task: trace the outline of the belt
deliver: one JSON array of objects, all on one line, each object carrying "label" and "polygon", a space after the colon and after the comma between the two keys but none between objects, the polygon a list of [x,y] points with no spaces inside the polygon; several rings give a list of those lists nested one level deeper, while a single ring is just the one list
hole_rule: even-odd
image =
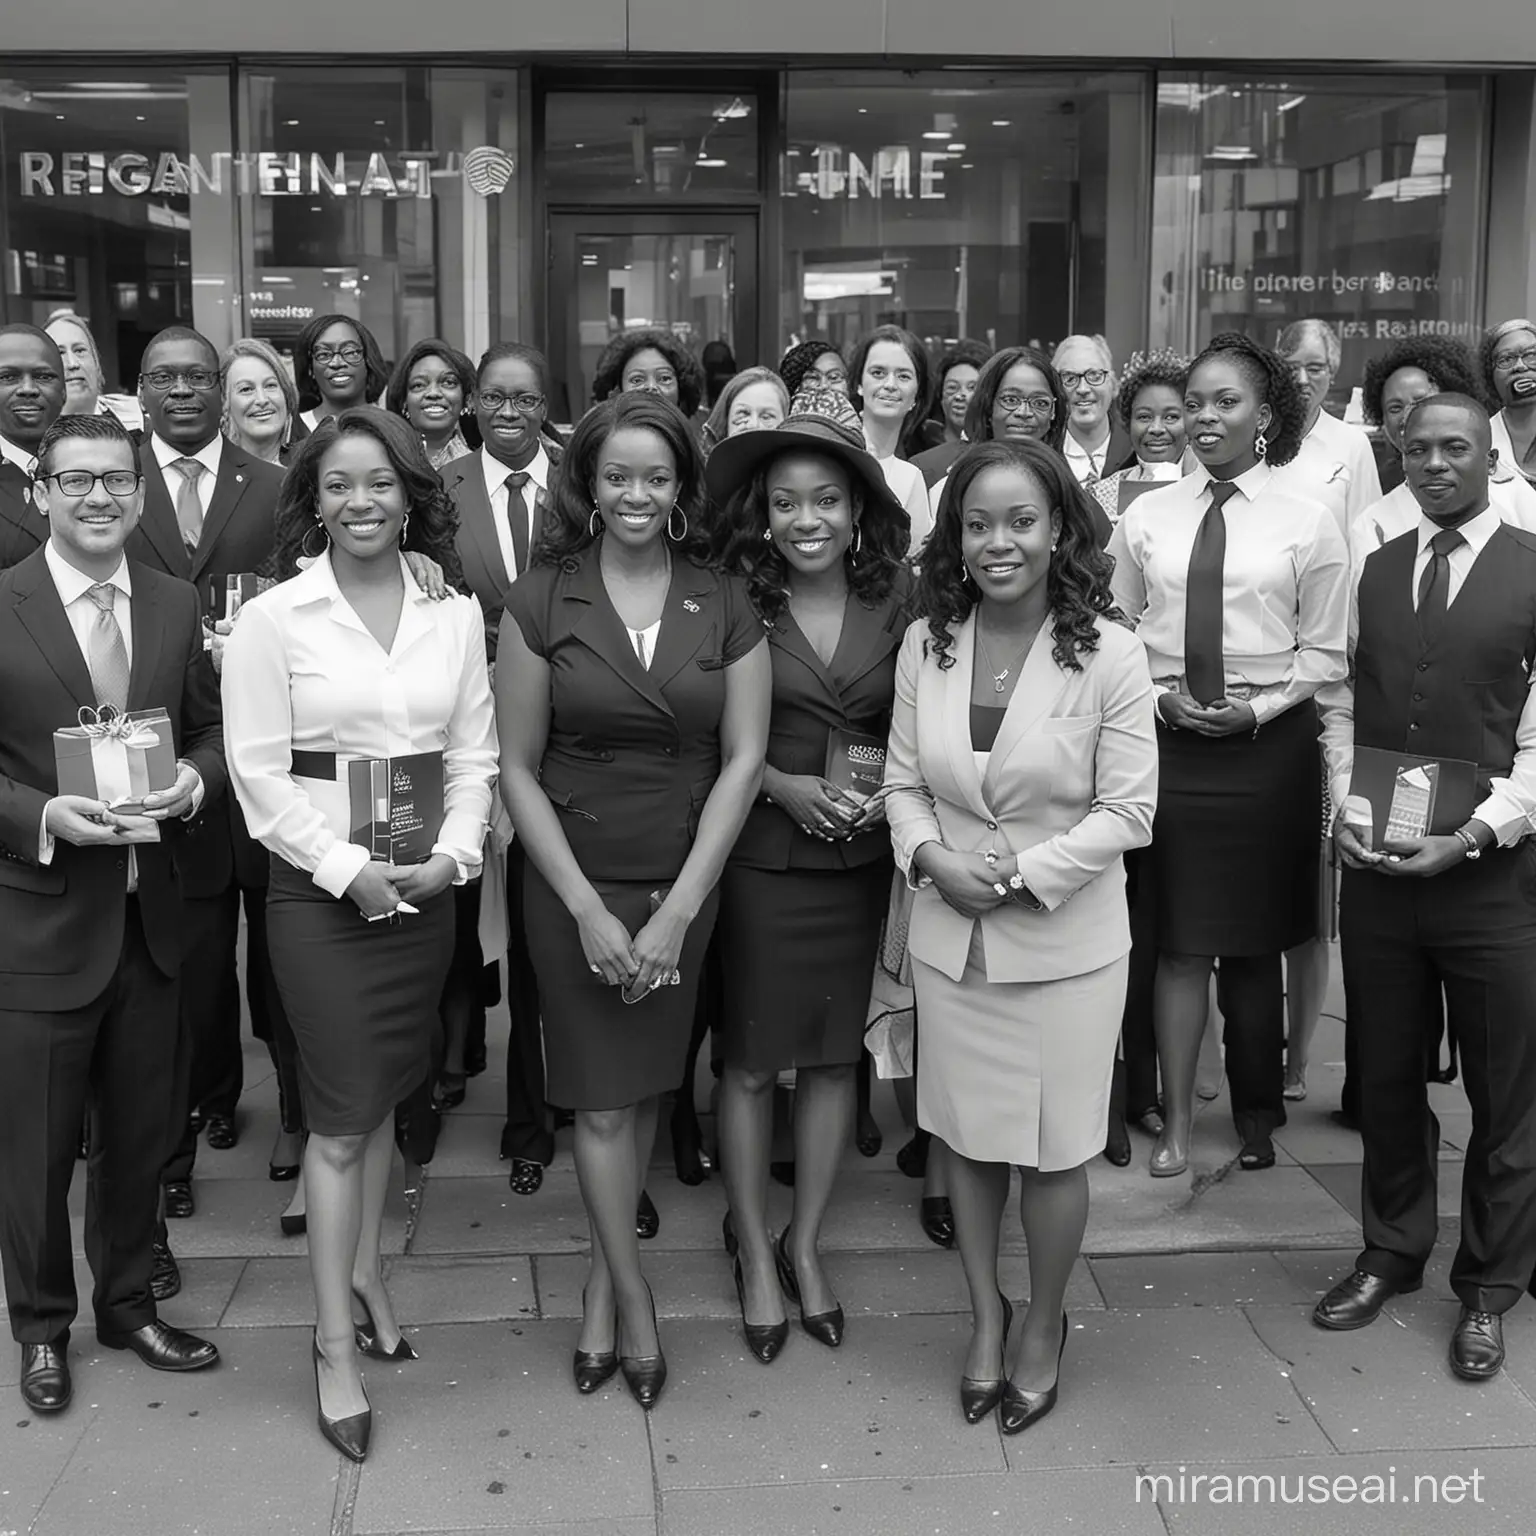
[{"label": "belt", "polygon": [[291,773],[295,776],[334,783],[338,778],[338,754],[331,752],[319,752],[294,749],[291,753]]}]

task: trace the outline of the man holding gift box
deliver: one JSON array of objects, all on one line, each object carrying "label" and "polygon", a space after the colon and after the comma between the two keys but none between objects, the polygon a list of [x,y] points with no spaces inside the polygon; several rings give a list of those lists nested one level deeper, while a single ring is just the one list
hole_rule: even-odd
[{"label": "man holding gift box", "polygon": [[41,329],[20,323],[0,327],[0,571],[15,564],[46,542],[47,524],[33,507],[30,494],[37,448],[45,432],[62,412],[65,396],[64,364],[56,344]]},{"label": "man holding gift box", "polygon": [[[204,649],[198,600],[192,588],[124,558],[124,546],[143,506],[137,448],[114,418],[74,415],[60,419],[40,443],[34,499],[50,530],[48,544],[0,577],[0,932],[0,1248],[13,1335],[22,1346],[20,1395],[34,1413],[59,1411],[72,1397],[66,1346],[76,1309],[67,1200],[80,1118],[89,1103],[93,1124],[85,1234],[99,1343],[132,1351],[157,1370],[196,1371],[219,1359],[214,1345],[159,1322],[150,1285],[159,1175],[171,1126],[179,976],[185,936],[175,849],[184,819],[226,787],[217,686]],[[103,795],[60,794],[56,750],[59,733],[137,715],[125,735],[151,737],[156,712],[167,722],[176,757],[172,784],[115,811]],[[154,750],[122,739],[126,752]]]}]

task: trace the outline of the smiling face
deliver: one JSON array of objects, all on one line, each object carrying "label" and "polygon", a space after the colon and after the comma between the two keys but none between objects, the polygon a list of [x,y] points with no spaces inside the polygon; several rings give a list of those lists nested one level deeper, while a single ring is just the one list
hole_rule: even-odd
[{"label": "smiling face", "polygon": [[782,454],[771,463],[765,478],[768,530],[774,543],[784,557],[792,577],[797,573],[809,577],[821,575],[839,565],[851,544],[858,514],[847,469],[831,456],[813,453]]},{"label": "smiling face", "polygon": [[1492,359],[1494,381],[1502,406],[1524,407],[1536,403],[1536,333],[1521,328],[1501,337],[1494,350]]},{"label": "smiling face", "polygon": [[1315,331],[1310,330],[1305,333],[1305,339],[1284,357],[1305,397],[1308,422],[1312,421],[1322,407],[1333,381],[1333,371],[1329,364],[1327,349]]},{"label": "smiling face", "polygon": [[0,336],[0,435],[29,453],[34,452],[46,430],[61,413],[65,397],[64,367],[57,349],[50,341],[21,333]]},{"label": "smiling face", "polygon": [[675,405],[679,403],[679,384],[675,368],[659,350],[646,346],[633,354],[624,365],[620,387],[625,391],[634,391],[660,394]]},{"label": "smiling face", "polygon": [[1138,458],[1147,463],[1168,463],[1178,461],[1184,453],[1186,444],[1184,411],[1180,394],[1171,384],[1156,383],[1143,386],[1133,397],[1128,434]]},{"label": "smiling face", "polygon": [[1430,520],[1449,527],[1484,509],[1488,500],[1488,481],[1492,466],[1489,426],[1484,417],[1465,406],[1449,401],[1421,407],[1408,418],[1402,448],[1405,479],[1418,505]]},{"label": "smiling face", "polygon": [[1088,341],[1076,340],[1063,345],[1055,360],[1055,366],[1071,405],[1070,425],[1075,437],[1086,442],[1097,442],[1107,431],[1108,412],[1115,388],[1114,377],[1102,352]]},{"label": "smiling face", "polygon": [[678,475],[673,453],[663,437],[646,428],[626,427],[612,433],[598,449],[593,497],[606,535],[638,550],[661,538],[678,493]]},{"label": "smiling face", "polygon": [[966,414],[979,377],[979,369],[968,363],[956,363],[945,374],[939,391],[945,425],[957,440],[963,432]]},{"label": "smiling face", "polygon": [[445,442],[453,435],[465,406],[466,392],[470,386],[449,361],[436,354],[428,354],[417,361],[407,381],[405,412],[407,418],[429,443]]},{"label": "smiling face", "polygon": [[66,391],[65,410],[70,413],[89,414],[95,411],[102,385],[99,366],[91,339],[83,326],[78,321],[59,317],[45,328],[58,347],[64,364]]},{"label": "smiling face", "polygon": [[365,403],[367,379],[366,362],[361,338],[355,328],[345,321],[337,321],[326,327],[316,340],[311,355],[311,371],[322,400],[335,414],[352,405]]},{"label": "smiling face", "polygon": [[242,444],[254,449],[281,439],[288,425],[288,407],[278,376],[268,363],[259,357],[239,356],[230,364],[225,377],[226,410],[231,434]]},{"label": "smiling face", "polygon": [[487,364],[475,393],[476,417],[485,447],[492,457],[512,470],[522,469],[535,456],[546,413],[544,385],[537,370],[523,358],[505,357]]},{"label": "smiling face", "polygon": [[223,403],[217,356],[210,345],[194,338],[173,338],[153,344],[141,364],[140,402],[153,432],[168,444],[191,454],[199,451],[218,434]]},{"label": "smiling face", "polygon": [[915,405],[918,385],[916,367],[904,347],[895,342],[881,341],[871,347],[866,358],[859,385],[865,412],[871,419],[889,424],[901,422]]},{"label": "smiling face", "polygon": [[359,561],[396,557],[406,509],[405,489],[381,442],[367,433],[349,433],[339,438],[321,458],[318,476],[318,513],[334,550]]},{"label": "smiling face", "polygon": [[1438,392],[1438,387],[1423,369],[1416,366],[1405,366],[1394,371],[1384,383],[1382,394],[1382,430],[1392,447],[1401,453],[1403,445],[1403,430],[1409,408],[1419,400]]},{"label": "smiling face", "polygon": [[[116,567],[124,545],[139,520],[143,502],[142,480],[138,478],[132,488],[109,492],[100,477],[104,475],[138,477],[131,449],[126,443],[87,439],[62,439],[51,452],[48,479],[36,482],[33,495],[39,510],[48,516],[51,542],[67,562],[89,575],[110,575]],[[82,472],[97,477],[87,492],[66,493],[58,477]]]},{"label": "smiling face", "polygon": [[1024,600],[1047,578],[1052,546],[1060,532],[1060,515],[1049,506],[1044,487],[1030,471],[1015,465],[992,466],[978,473],[965,490],[961,511],[961,553],[966,567],[983,597],[1008,606]]},{"label": "smiling face", "polygon": [[815,386],[847,395],[849,381],[846,366],[838,353],[829,351],[820,355],[806,373],[802,381],[802,387]]},{"label": "smiling face", "polygon": [[746,432],[771,429],[781,425],[785,415],[780,392],[768,381],[758,381],[746,386],[738,392],[731,404],[727,421],[727,436],[731,437]]},{"label": "smiling face", "polygon": [[991,437],[999,440],[1028,438],[1044,441],[1051,426],[1056,404],[1048,380],[1039,368],[1025,361],[1019,361],[1007,370],[1000,381],[991,412]]},{"label": "smiling face", "polygon": [[1258,391],[1247,371],[1226,355],[1218,354],[1201,363],[1188,377],[1184,401],[1185,428],[1190,446],[1200,462],[1218,478],[1231,480],[1256,464],[1255,433],[1268,431],[1274,416],[1268,404],[1260,401]]}]

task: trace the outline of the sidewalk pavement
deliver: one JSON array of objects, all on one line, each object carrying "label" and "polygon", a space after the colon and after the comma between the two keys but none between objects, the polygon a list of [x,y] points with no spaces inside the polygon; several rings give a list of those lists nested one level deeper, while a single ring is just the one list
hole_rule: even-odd
[{"label": "sidewalk pavement", "polygon": [[[373,1455],[361,1470],[342,1462],[318,1437],[308,1355],[312,1308],[303,1243],[277,1231],[289,1190],[264,1177],[276,1121],[274,1084],[260,1047],[251,1047],[239,1147],[198,1153],[196,1217],[171,1225],[186,1284],[164,1317],[217,1340],[223,1365],[189,1378],[156,1374],[96,1345],[81,1261],[82,1322],[74,1332],[75,1404],[58,1419],[32,1419],[15,1393],[19,1350],[0,1351],[0,1536],[468,1536],[967,1536],[1077,1530],[1092,1536],[1250,1536],[1528,1532],[1536,1483],[1536,1305],[1508,1317],[1509,1370],[1481,1388],[1454,1379],[1444,1356],[1457,1309],[1447,1284],[1469,1111],[1458,1087],[1431,1089],[1442,1119],[1442,1238],[1424,1287],[1361,1333],[1324,1334],[1307,1317],[1317,1296],[1350,1268],[1359,1242],[1359,1140],[1330,1123],[1343,1071],[1337,985],[1313,1052],[1309,1100],[1292,1108],[1275,1170],[1243,1174],[1224,1096],[1201,1112],[1190,1176],[1153,1182],[1144,1168],[1152,1143],[1134,1132],[1131,1168],[1092,1164],[1093,1216],[1068,1299],[1071,1324],[1057,1411],[1020,1438],[963,1423],[955,1398],[969,1326],[959,1257],[928,1245],[915,1219],[919,1186],[894,1168],[905,1135],[885,1084],[876,1095],[886,1148],[870,1161],[851,1150],[824,1237],[830,1275],[850,1318],[844,1348],[831,1354],[795,1327],[782,1359],[766,1370],[746,1353],[719,1230],[725,1199],[718,1179],[687,1190],[662,1154],[650,1179],[662,1233],[644,1248],[671,1372],[663,1401],[646,1417],[617,1381],[585,1400],[569,1380],[588,1239],[567,1140],[536,1198],[512,1196],[496,1157],[501,1117],[500,1054],[448,1122],[431,1168],[397,1178],[386,1231],[391,1296],[421,1361],[399,1366],[368,1362],[376,1423]],[[1016,1301],[1029,1290],[1023,1240],[1013,1210],[1005,1218],[1005,1287]],[[505,1014],[492,1018],[491,1040],[504,1048]],[[775,1187],[776,1223],[787,1214],[789,1192]],[[78,1246],[83,1189],[72,1198]]]}]

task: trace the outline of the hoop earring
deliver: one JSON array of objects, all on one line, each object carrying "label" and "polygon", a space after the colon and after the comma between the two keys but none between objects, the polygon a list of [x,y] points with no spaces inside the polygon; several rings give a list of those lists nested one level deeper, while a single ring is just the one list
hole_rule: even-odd
[{"label": "hoop earring", "polygon": [[853,536],[848,551],[848,556],[851,562],[856,562],[863,546],[861,523],[855,523]]},{"label": "hoop earring", "polygon": [[969,566],[962,561],[962,587],[975,584],[974,579],[970,571]]},{"label": "hoop earring", "polygon": [[[300,552],[304,557],[314,560],[324,555],[329,544],[329,536],[320,519],[316,516],[313,526],[305,531],[300,543]],[[322,541],[319,551],[312,551],[309,547],[310,535],[318,529]]]},{"label": "hoop earring", "polygon": [[595,505],[589,518],[588,529],[590,539],[596,540],[601,530],[601,517]]},{"label": "hoop earring", "polygon": [[[667,536],[675,542],[680,543],[687,538],[688,530],[688,521],[685,513],[675,504],[669,512],[666,527]],[[682,520],[682,529],[679,533],[673,531],[673,516],[680,516]]]},{"label": "hoop earring", "polygon": [[1261,461],[1265,460],[1269,443],[1266,435],[1261,429],[1256,435],[1254,441],[1254,449],[1257,459]]}]

